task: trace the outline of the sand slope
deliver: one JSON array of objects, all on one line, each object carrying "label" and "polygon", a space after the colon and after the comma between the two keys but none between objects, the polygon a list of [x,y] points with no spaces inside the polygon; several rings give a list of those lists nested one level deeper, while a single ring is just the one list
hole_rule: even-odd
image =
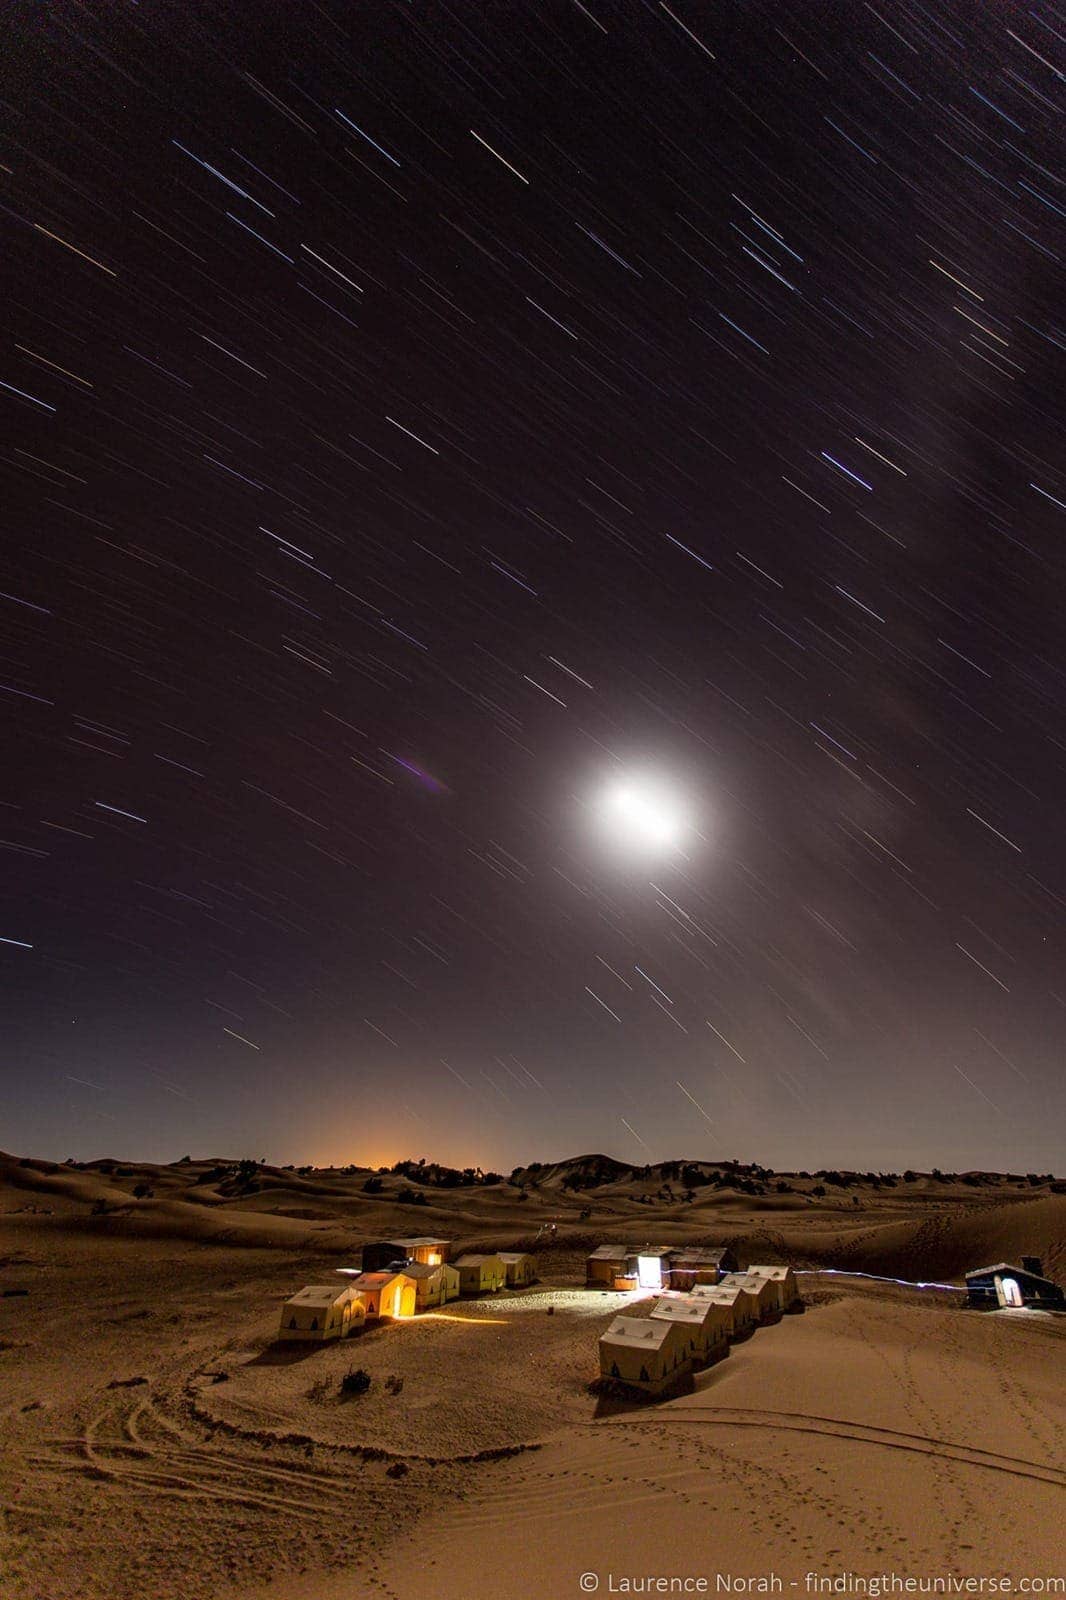
[{"label": "sand slope", "polygon": [[758,1333],[699,1381],[694,1395],[634,1414],[613,1417],[555,1438],[536,1457],[496,1468],[492,1485],[472,1503],[421,1524],[419,1541],[404,1553],[389,1592],[402,1600],[430,1592],[439,1600],[465,1600],[471,1592],[471,1552],[486,1545],[507,1551],[506,1586],[494,1591],[521,1600],[576,1594],[580,1573],[615,1574],[777,1574],[801,1580],[808,1570],[1050,1574],[1061,1570],[1061,1511],[1066,1468],[1061,1442],[1066,1327],[1056,1320],[968,1314],[895,1295],[851,1293]]}]

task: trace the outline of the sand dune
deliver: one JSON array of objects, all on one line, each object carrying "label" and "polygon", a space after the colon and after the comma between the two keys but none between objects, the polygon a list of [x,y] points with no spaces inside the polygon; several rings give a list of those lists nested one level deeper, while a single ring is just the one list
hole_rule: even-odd
[{"label": "sand dune", "polygon": [[[583,1254],[602,1239],[666,1237],[732,1244],[742,1261],[768,1258],[938,1280],[1022,1251],[1064,1261],[1066,1196],[1018,1181],[851,1184],[814,1196],[815,1179],[794,1178],[783,1195],[701,1187],[694,1202],[636,1200],[663,1179],[612,1173],[603,1189],[563,1192],[565,1170],[521,1200],[511,1184],[430,1190],[426,1207],[396,1203],[404,1179],[385,1175],[382,1195],[364,1191],[368,1173],[261,1170],[243,1190],[223,1160],[154,1167],[116,1160],[77,1168],[0,1157],[2,1329],[0,1333],[0,1493],[5,1541],[4,1600],[352,1600],[351,1596],[540,1599],[576,1594],[579,1573],[805,1572],[890,1566],[907,1573],[1054,1570],[1055,1507],[1066,1480],[1061,1449],[1063,1319],[1047,1315],[963,1313],[955,1296],[829,1276],[804,1278],[808,1311],[759,1331],[672,1403],[636,1408],[590,1396],[598,1335],[625,1299],[583,1290]],[[554,1221],[558,1234],[540,1256],[543,1284],[306,1352],[273,1345],[283,1295],[356,1259],[361,1239],[439,1230],[462,1245],[518,1243]],[[372,1375],[366,1395],[342,1402],[338,1380],[355,1363]]]}]

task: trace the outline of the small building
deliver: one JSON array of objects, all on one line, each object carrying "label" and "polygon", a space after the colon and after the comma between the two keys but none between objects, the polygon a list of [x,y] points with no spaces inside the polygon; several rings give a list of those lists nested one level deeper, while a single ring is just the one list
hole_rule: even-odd
[{"label": "small building", "polygon": [[460,1294],[465,1295],[474,1295],[496,1291],[505,1285],[506,1277],[504,1264],[498,1254],[469,1254],[459,1257],[453,1264],[459,1274]]},{"label": "small building", "polygon": [[688,1352],[694,1366],[704,1366],[728,1352],[730,1331],[732,1319],[729,1308],[707,1298],[679,1292],[671,1291],[664,1294],[655,1304],[650,1314],[652,1319],[663,1319],[678,1324],[688,1342]]},{"label": "small building", "polygon": [[352,1289],[361,1294],[366,1304],[366,1316],[372,1318],[378,1317],[407,1318],[415,1314],[417,1300],[416,1281],[403,1270],[397,1269],[368,1272],[363,1272],[353,1280]]},{"label": "small building", "polygon": [[758,1275],[774,1286],[773,1310],[778,1316],[801,1306],[799,1290],[794,1270],[790,1265],[751,1265],[747,1270],[747,1277]]},{"label": "small building", "polygon": [[685,1247],[669,1250],[663,1279],[671,1289],[685,1291],[698,1284],[716,1284],[728,1273],[736,1270],[737,1262],[732,1250],[727,1247]]},{"label": "small building", "polygon": [[1018,1309],[1026,1307],[1048,1310],[1066,1311],[1066,1295],[1060,1286],[1043,1276],[1043,1266],[1039,1258],[1024,1256],[1020,1267],[1003,1263],[965,1273],[968,1306],[980,1309]]},{"label": "small building", "polygon": [[516,1288],[525,1287],[537,1280],[537,1260],[532,1254],[525,1252],[500,1252],[499,1256],[504,1266],[506,1286]]},{"label": "small building", "polygon": [[346,1336],[363,1325],[367,1312],[366,1301],[352,1284],[339,1287],[335,1285],[309,1285],[285,1301],[281,1309],[278,1338],[285,1342],[325,1341]]},{"label": "small building", "polygon": [[614,1320],[599,1340],[600,1377],[612,1379],[650,1394],[661,1393],[691,1371],[692,1363],[688,1350],[688,1331],[678,1322],[665,1319],[619,1317]]},{"label": "small building", "polygon": [[364,1271],[383,1271],[397,1261],[416,1261],[433,1267],[449,1260],[451,1241],[425,1237],[367,1242],[362,1248],[362,1266]]},{"label": "small building", "polygon": [[609,1243],[600,1245],[586,1259],[586,1287],[612,1290],[615,1286],[615,1280],[625,1276],[626,1266],[629,1253],[626,1245]]}]

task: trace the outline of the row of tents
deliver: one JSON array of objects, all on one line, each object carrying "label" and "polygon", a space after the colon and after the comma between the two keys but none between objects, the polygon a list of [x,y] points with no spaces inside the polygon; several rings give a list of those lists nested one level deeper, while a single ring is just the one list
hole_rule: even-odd
[{"label": "row of tents", "polygon": [[800,1309],[801,1302],[793,1268],[780,1265],[755,1265],[742,1272],[732,1272],[715,1283],[695,1283],[688,1290],[666,1289],[645,1317],[619,1315],[599,1339],[600,1377],[648,1394],[661,1394],[696,1369],[706,1366],[728,1353],[731,1342],[744,1337],[760,1324],[779,1320],[784,1313]]},{"label": "row of tents", "polygon": [[449,1261],[451,1241],[425,1237],[372,1243],[363,1247],[362,1267],[337,1269],[350,1283],[307,1286],[282,1303],[278,1339],[287,1342],[325,1341],[355,1333],[370,1319],[404,1319],[440,1307],[462,1296],[474,1296],[511,1288],[523,1288],[537,1279],[537,1258],[526,1252],[470,1253]]}]

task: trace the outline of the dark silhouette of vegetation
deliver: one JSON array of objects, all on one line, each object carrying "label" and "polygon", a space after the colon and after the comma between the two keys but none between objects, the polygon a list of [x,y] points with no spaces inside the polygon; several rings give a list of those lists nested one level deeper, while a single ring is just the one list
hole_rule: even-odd
[{"label": "dark silhouette of vegetation", "polygon": [[342,1376],[339,1387],[342,1398],[348,1398],[366,1393],[371,1385],[371,1376],[363,1369],[349,1368],[348,1372]]}]

